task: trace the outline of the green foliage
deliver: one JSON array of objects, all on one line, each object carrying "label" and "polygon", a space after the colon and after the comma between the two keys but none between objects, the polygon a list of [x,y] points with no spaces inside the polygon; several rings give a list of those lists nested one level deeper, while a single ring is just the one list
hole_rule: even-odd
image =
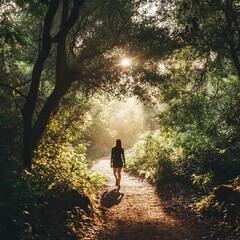
[{"label": "green foliage", "polygon": [[[54,116],[40,145],[35,153],[33,172],[19,173],[20,152],[22,148],[20,114],[25,99],[21,97],[27,93],[32,69],[40,44],[42,27],[48,4],[43,1],[30,1],[18,0],[9,2],[4,0],[0,4],[1,17],[0,36],[0,98],[1,102],[0,119],[1,134],[0,139],[0,188],[1,231],[6,239],[38,239],[47,234],[53,238],[60,239],[69,230],[71,234],[80,235],[79,229],[92,213],[95,193],[103,182],[102,176],[90,174],[87,168],[89,162],[86,157],[86,153],[96,156],[108,153],[116,137],[122,138],[126,148],[130,147],[144,129],[139,109],[121,109],[119,103],[94,100],[95,105],[91,110],[87,97],[100,90],[119,97],[135,94],[145,100],[155,98],[157,94],[148,96],[150,85],[154,87],[151,92],[159,91],[160,95],[155,101],[166,106],[158,115],[159,122],[158,131],[146,133],[132,150],[127,164],[128,170],[160,184],[180,182],[188,186],[192,184],[207,195],[198,206],[215,206],[223,211],[222,205],[214,198],[213,188],[221,184],[232,182],[235,188],[239,189],[240,157],[239,46],[239,1],[156,1],[156,15],[144,16],[147,10],[134,11],[143,1],[84,1],[79,18],[66,39],[68,65],[69,67],[68,77],[79,69],[79,81],[74,83],[69,93],[58,106],[59,113],[53,112]],[[35,120],[54,88],[55,74],[56,47],[53,43],[53,47],[41,73],[34,119]],[[119,56],[130,54],[135,63],[126,70],[119,65]],[[51,29],[51,35],[56,34],[60,16],[59,10]],[[47,229],[51,222],[57,228]],[[67,231],[57,233],[60,228]],[[59,216],[54,220],[51,216],[55,217],[58,212]],[[79,205],[72,203],[77,199]],[[82,95],[75,89],[81,89]],[[14,229],[9,236],[9,229]]]},{"label": "green foliage", "polygon": [[[38,173],[38,179],[41,179],[40,182],[44,187],[45,194],[48,205],[48,213],[49,217],[54,212],[55,214],[60,211],[60,217],[59,221],[63,221],[69,231],[76,236],[81,236],[83,230],[85,225],[91,222],[97,212],[95,198],[100,188],[103,184],[105,180],[104,177],[96,173],[90,173],[88,169],[83,148],[81,145],[73,147],[69,144],[56,144],[56,142],[48,143],[47,148],[43,141],[38,150],[37,154],[39,159],[33,169],[33,171]],[[52,223],[50,222],[44,227],[46,228]],[[58,234],[55,231],[54,234]]]},{"label": "green foliage", "polygon": [[147,132],[142,138],[134,147],[128,155],[127,168],[130,172],[136,173],[152,182],[158,182],[162,184],[171,182],[172,175],[172,164],[170,160],[170,156],[172,151],[171,143],[166,140],[161,134],[160,132]]},{"label": "green foliage", "polygon": [[193,174],[192,175],[192,180],[193,184],[198,186],[198,187],[206,192],[208,192],[212,190],[212,173],[208,173],[201,175],[196,175],[195,173]]},{"label": "green foliage", "polygon": [[[28,206],[26,206],[27,201],[26,200],[27,198],[33,196],[32,191],[29,187],[29,183],[26,179],[28,174],[20,174],[14,171],[8,173],[7,177],[3,182],[2,180],[0,185],[1,195],[0,199],[1,205],[1,211],[2,213],[0,219],[1,225],[0,232],[2,237],[6,239],[29,239],[25,236],[27,236],[29,232],[31,227],[28,229],[29,223],[27,220],[29,213]],[[35,192],[36,195],[40,192]]]},{"label": "green foliage", "polygon": [[[19,152],[21,148],[19,136],[21,135],[19,125],[20,117],[13,113],[5,112],[0,121],[3,131],[1,137],[1,150],[6,155],[1,155],[0,204],[0,236],[7,240],[22,239],[57,239],[64,238],[79,239],[86,228],[99,214],[96,197],[105,181],[105,179],[101,174],[91,172],[88,167],[89,162],[86,158],[86,150],[88,145],[84,139],[84,133],[87,127],[84,123],[83,113],[87,107],[86,103],[82,102],[80,97],[77,99],[68,95],[64,100],[65,104],[69,104],[78,101],[78,107],[74,108],[69,107],[67,111],[60,107],[60,111],[51,122],[49,127],[39,147],[35,153],[33,169],[31,172],[23,172],[19,171]],[[4,144],[7,139],[7,145]]]},{"label": "green foliage", "polygon": [[240,192],[237,187],[236,189],[230,185],[222,185],[215,187],[212,192],[204,196],[197,202],[196,206],[198,210],[202,213],[206,213],[211,215],[212,216],[216,219],[221,219],[221,222],[227,222],[231,225],[231,229],[235,232],[236,235],[239,235],[239,213],[240,215],[239,206],[239,200]]},{"label": "green foliage", "polygon": [[63,237],[69,237],[72,239],[77,236],[81,236],[82,232],[86,226],[92,222],[98,211],[96,208],[95,197],[99,188],[104,183],[104,178],[97,174],[90,174],[79,156],[70,156],[66,157],[66,151],[69,150],[65,148],[65,157],[63,162],[58,161],[56,167],[44,158],[35,166],[32,173],[25,172],[20,174],[13,171],[7,175],[7,180],[1,182],[0,187],[1,192],[0,201],[1,216],[0,219],[0,235],[6,239],[41,239],[49,237],[52,239]]},{"label": "green foliage", "polygon": [[[199,177],[208,169],[205,158],[201,159],[195,151],[198,151],[193,147],[199,146],[200,138],[198,143],[194,138],[193,132],[185,135],[169,134],[159,131],[146,133],[143,137],[142,140],[137,143],[131,151],[129,158],[130,158],[127,168],[132,172],[134,172],[152,181],[162,185],[168,184],[176,182],[190,185],[193,179],[195,184],[203,188],[201,189],[210,190],[210,175],[208,174],[204,175],[204,177]],[[193,138],[195,142],[193,143]]]},{"label": "green foliage", "polygon": [[22,135],[21,121],[21,117],[19,113],[14,110],[14,105],[13,105],[11,97],[2,93],[0,89],[0,100],[3,104],[0,110],[0,127],[1,131],[0,138],[0,181],[6,178],[9,171],[18,169],[21,163],[20,162],[21,157],[22,141],[21,137]]},{"label": "green foliage", "polygon": [[209,194],[211,195],[207,195],[203,197],[200,201],[198,201],[196,205],[199,210],[202,211],[209,211],[213,209],[213,208],[220,210],[220,206],[221,207],[219,202],[215,201],[215,197],[214,194]]}]

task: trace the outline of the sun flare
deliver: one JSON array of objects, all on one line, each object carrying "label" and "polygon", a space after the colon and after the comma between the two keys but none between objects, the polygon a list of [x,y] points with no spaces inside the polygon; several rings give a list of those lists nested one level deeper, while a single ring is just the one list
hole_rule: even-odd
[{"label": "sun flare", "polygon": [[120,64],[124,67],[129,67],[131,64],[131,60],[129,58],[125,57],[123,59],[122,57]]}]

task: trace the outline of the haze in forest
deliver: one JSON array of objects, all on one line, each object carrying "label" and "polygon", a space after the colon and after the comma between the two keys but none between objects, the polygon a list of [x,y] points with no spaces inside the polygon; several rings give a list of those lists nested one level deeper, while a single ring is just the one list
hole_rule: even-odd
[{"label": "haze in forest", "polygon": [[131,148],[134,144],[145,131],[149,130],[154,128],[156,124],[156,120],[154,118],[154,108],[146,108],[142,102],[135,97],[130,97],[123,100],[115,100],[117,99],[108,100],[104,97],[99,97],[93,99],[91,111],[87,115],[88,120],[91,122],[91,140],[93,149],[97,149],[102,148],[102,150],[108,152],[115,143],[116,139],[119,138],[122,140],[125,149]]},{"label": "haze in forest", "polygon": [[[88,169],[100,158],[105,157],[109,164],[110,151],[117,138],[121,139],[128,156],[125,170],[151,182],[161,197],[161,202],[170,200],[162,190],[172,194],[174,208],[168,213],[177,217],[178,203],[183,205],[182,209],[194,212],[199,223],[207,222],[200,213],[216,217],[212,226],[204,235],[216,239],[239,239],[240,233],[240,83],[240,13],[239,0],[225,1],[207,1],[179,0],[175,1],[127,0],[85,1],[81,0],[1,0],[0,5],[0,155],[0,239],[83,239],[84,232],[99,214],[100,205],[95,202],[105,185],[105,178],[98,173],[94,174]],[[187,192],[186,203],[175,196]],[[127,220],[122,227],[126,234],[131,226]],[[176,219],[181,219],[188,225],[189,219],[181,216]],[[174,228],[177,232],[181,225],[174,224]],[[119,228],[108,231],[114,235]],[[192,238],[203,239],[193,233]],[[136,225],[142,227],[143,220]],[[123,203],[121,207],[130,207]],[[128,235],[128,239],[137,239]],[[172,232],[168,225],[170,237]],[[140,220],[137,216],[132,219]]]}]

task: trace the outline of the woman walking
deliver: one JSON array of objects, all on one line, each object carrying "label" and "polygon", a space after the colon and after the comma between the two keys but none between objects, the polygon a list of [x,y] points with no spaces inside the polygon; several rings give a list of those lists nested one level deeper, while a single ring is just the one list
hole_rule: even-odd
[{"label": "woman walking", "polygon": [[125,161],[124,150],[122,146],[121,140],[119,139],[116,140],[116,145],[112,148],[111,155],[111,168],[113,168],[113,172],[116,180],[116,186],[120,187],[121,177],[121,172],[123,167],[125,167]]}]

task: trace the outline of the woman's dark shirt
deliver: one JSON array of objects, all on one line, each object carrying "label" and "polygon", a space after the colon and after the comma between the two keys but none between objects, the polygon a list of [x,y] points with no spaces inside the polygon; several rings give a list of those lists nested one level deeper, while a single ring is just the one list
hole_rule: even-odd
[{"label": "woman's dark shirt", "polygon": [[123,161],[125,164],[124,149],[122,148],[120,148],[116,146],[115,145],[112,149],[111,156],[111,162],[113,165],[113,167],[123,167]]}]

